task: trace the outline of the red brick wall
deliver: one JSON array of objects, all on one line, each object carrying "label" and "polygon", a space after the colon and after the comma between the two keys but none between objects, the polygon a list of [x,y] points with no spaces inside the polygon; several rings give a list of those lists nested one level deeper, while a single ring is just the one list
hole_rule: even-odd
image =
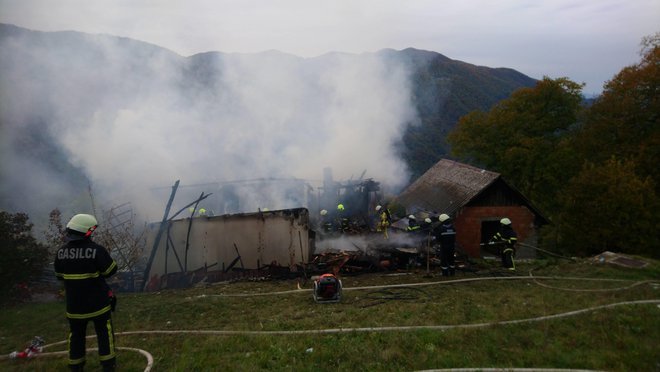
[{"label": "red brick wall", "polygon": [[469,256],[477,258],[481,255],[480,245],[481,241],[481,225],[482,221],[498,221],[502,218],[507,217],[512,221],[513,228],[517,233],[519,242],[535,245],[536,239],[536,232],[534,224],[534,215],[530,210],[523,206],[489,206],[487,207],[465,207],[459,211],[455,219],[455,225],[457,232],[457,244],[464,249]]}]

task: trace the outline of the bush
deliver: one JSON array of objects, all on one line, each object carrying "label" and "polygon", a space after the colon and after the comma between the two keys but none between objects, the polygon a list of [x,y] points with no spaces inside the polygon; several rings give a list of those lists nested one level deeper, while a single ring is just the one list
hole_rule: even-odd
[{"label": "bush", "polygon": [[15,299],[22,294],[28,284],[41,276],[50,257],[47,248],[32,236],[32,225],[27,214],[23,213],[12,214],[4,211],[0,211],[0,254],[2,258],[0,262],[0,303]]}]

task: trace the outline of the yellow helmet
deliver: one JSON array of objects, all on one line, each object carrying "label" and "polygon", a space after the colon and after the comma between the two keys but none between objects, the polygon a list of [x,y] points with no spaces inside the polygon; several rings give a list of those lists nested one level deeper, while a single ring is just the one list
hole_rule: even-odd
[{"label": "yellow helmet", "polygon": [[66,228],[71,230],[90,235],[98,225],[96,218],[92,215],[86,214],[77,214],[72,217],[71,220],[67,223]]},{"label": "yellow helmet", "polygon": [[340,203],[339,205],[338,203],[337,209],[341,211],[343,211],[345,209],[344,205]]}]

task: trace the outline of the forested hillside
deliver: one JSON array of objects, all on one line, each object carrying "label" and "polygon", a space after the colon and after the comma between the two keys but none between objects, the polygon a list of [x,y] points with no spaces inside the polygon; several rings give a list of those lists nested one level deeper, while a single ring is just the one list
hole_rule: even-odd
[{"label": "forested hillside", "polygon": [[545,244],[572,254],[593,254],[606,250],[659,256],[660,252],[660,175],[659,171],[660,155],[660,33],[644,39],[641,62],[623,69],[606,84],[603,94],[587,106],[583,100],[580,85],[567,79],[544,79],[531,88],[520,89],[488,111],[475,111],[461,118],[457,127],[448,137],[455,155],[468,162],[499,172],[536,203],[551,219],[553,224],[546,229]]}]

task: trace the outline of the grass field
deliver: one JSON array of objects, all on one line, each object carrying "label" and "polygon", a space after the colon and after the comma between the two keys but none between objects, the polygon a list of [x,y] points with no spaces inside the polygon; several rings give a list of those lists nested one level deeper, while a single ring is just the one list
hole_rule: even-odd
[{"label": "grass field", "polygon": [[[118,346],[143,349],[154,356],[152,371],[405,371],[453,368],[551,368],[615,371],[660,371],[660,263],[653,261],[644,269],[625,268],[584,259],[577,261],[536,261],[518,264],[517,279],[485,262],[479,263],[477,272],[459,272],[450,280],[423,271],[374,273],[342,277],[345,295],[339,304],[316,304],[311,297],[312,282],[270,281],[224,283],[182,290],[166,290],[154,293],[120,294],[118,308],[113,316]],[[44,352],[64,351],[68,331],[63,300],[53,302],[16,304],[0,311],[0,353],[5,355],[25,347],[35,335],[42,336],[48,345]],[[0,371],[67,371],[66,356],[45,356],[27,360],[0,360]],[[144,371],[148,360],[138,352],[120,349],[118,355],[118,371]],[[88,351],[87,371],[100,370],[95,352]],[[88,348],[96,347],[96,339],[88,339]],[[643,300],[649,302],[623,305],[612,305]],[[535,319],[560,314],[565,316],[544,319]],[[296,290],[299,283],[304,290]]]}]

